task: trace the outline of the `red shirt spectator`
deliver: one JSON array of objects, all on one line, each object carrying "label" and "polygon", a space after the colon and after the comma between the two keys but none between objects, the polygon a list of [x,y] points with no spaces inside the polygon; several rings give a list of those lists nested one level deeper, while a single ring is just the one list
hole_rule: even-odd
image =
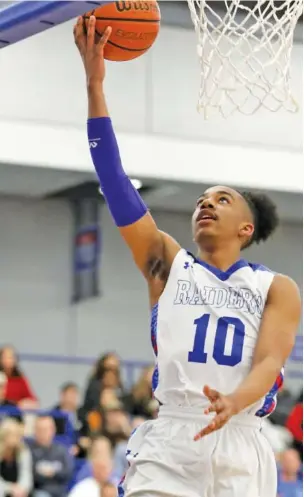
[{"label": "red shirt spectator", "polygon": [[291,411],[287,420],[286,425],[287,429],[291,432],[294,438],[297,442],[303,442],[303,395],[301,395],[301,396],[298,401],[298,402]]},{"label": "red shirt spectator", "polygon": [[2,371],[6,374],[7,380],[5,399],[16,404],[22,408],[37,408],[37,399],[30,387],[27,379],[20,370],[15,352],[13,348],[8,346],[1,349],[0,354],[0,371]]}]

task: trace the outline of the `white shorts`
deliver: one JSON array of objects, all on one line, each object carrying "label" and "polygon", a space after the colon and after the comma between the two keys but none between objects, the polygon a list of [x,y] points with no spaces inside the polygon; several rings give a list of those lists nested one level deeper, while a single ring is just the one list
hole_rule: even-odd
[{"label": "white shorts", "polygon": [[274,455],[269,443],[261,432],[262,420],[251,415],[241,414],[231,419],[228,424],[221,429],[204,437],[200,441],[194,442],[193,437],[210,421],[211,417],[204,416],[200,410],[189,408],[173,408],[161,407],[158,419],[146,422],[138,428],[128,441],[127,456],[130,465],[119,492],[119,497],[263,497],[276,497],[277,483],[277,473]]}]

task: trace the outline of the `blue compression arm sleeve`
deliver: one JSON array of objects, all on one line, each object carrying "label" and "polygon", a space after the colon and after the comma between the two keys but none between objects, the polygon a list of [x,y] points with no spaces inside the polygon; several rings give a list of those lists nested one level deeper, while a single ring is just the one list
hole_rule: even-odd
[{"label": "blue compression arm sleeve", "polygon": [[118,227],[123,227],[134,223],[144,216],[148,210],[145,204],[123,169],[116,139],[110,118],[106,117],[94,118],[88,120],[88,136],[91,155],[100,183],[102,191],[114,220]]}]

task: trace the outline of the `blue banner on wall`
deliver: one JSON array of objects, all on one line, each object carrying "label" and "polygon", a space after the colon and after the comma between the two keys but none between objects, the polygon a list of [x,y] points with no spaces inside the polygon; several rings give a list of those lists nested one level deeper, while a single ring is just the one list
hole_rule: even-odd
[{"label": "blue banner on wall", "polygon": [[97,269],[99,261],[100,247],[100,231],[98,226],[82,227],[75,236],[74,247],[74,258],[75,270],[76,272],[87,271],[91,271]]},{"label": "blue banner on wall", "polygon": [[79,199],[72,203],[74,218],[73,256],[73,281],[72,302],[78,302],[99,295],[99,272],[101,248],[100,207],[98,200],[94,199]]}]

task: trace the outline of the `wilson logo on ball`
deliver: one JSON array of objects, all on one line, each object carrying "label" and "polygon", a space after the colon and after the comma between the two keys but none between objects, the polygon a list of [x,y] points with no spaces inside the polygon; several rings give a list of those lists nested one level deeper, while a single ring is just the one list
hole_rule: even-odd
[{"label": "wilson logo on ball", "polygon": [[119,2],[115,2],[117,10],[120,12],[124,12],[129,11],[132,9],[142,11],[151,11],[157,7],[150,2],[143,2],[121,1],[117,1]]}]

